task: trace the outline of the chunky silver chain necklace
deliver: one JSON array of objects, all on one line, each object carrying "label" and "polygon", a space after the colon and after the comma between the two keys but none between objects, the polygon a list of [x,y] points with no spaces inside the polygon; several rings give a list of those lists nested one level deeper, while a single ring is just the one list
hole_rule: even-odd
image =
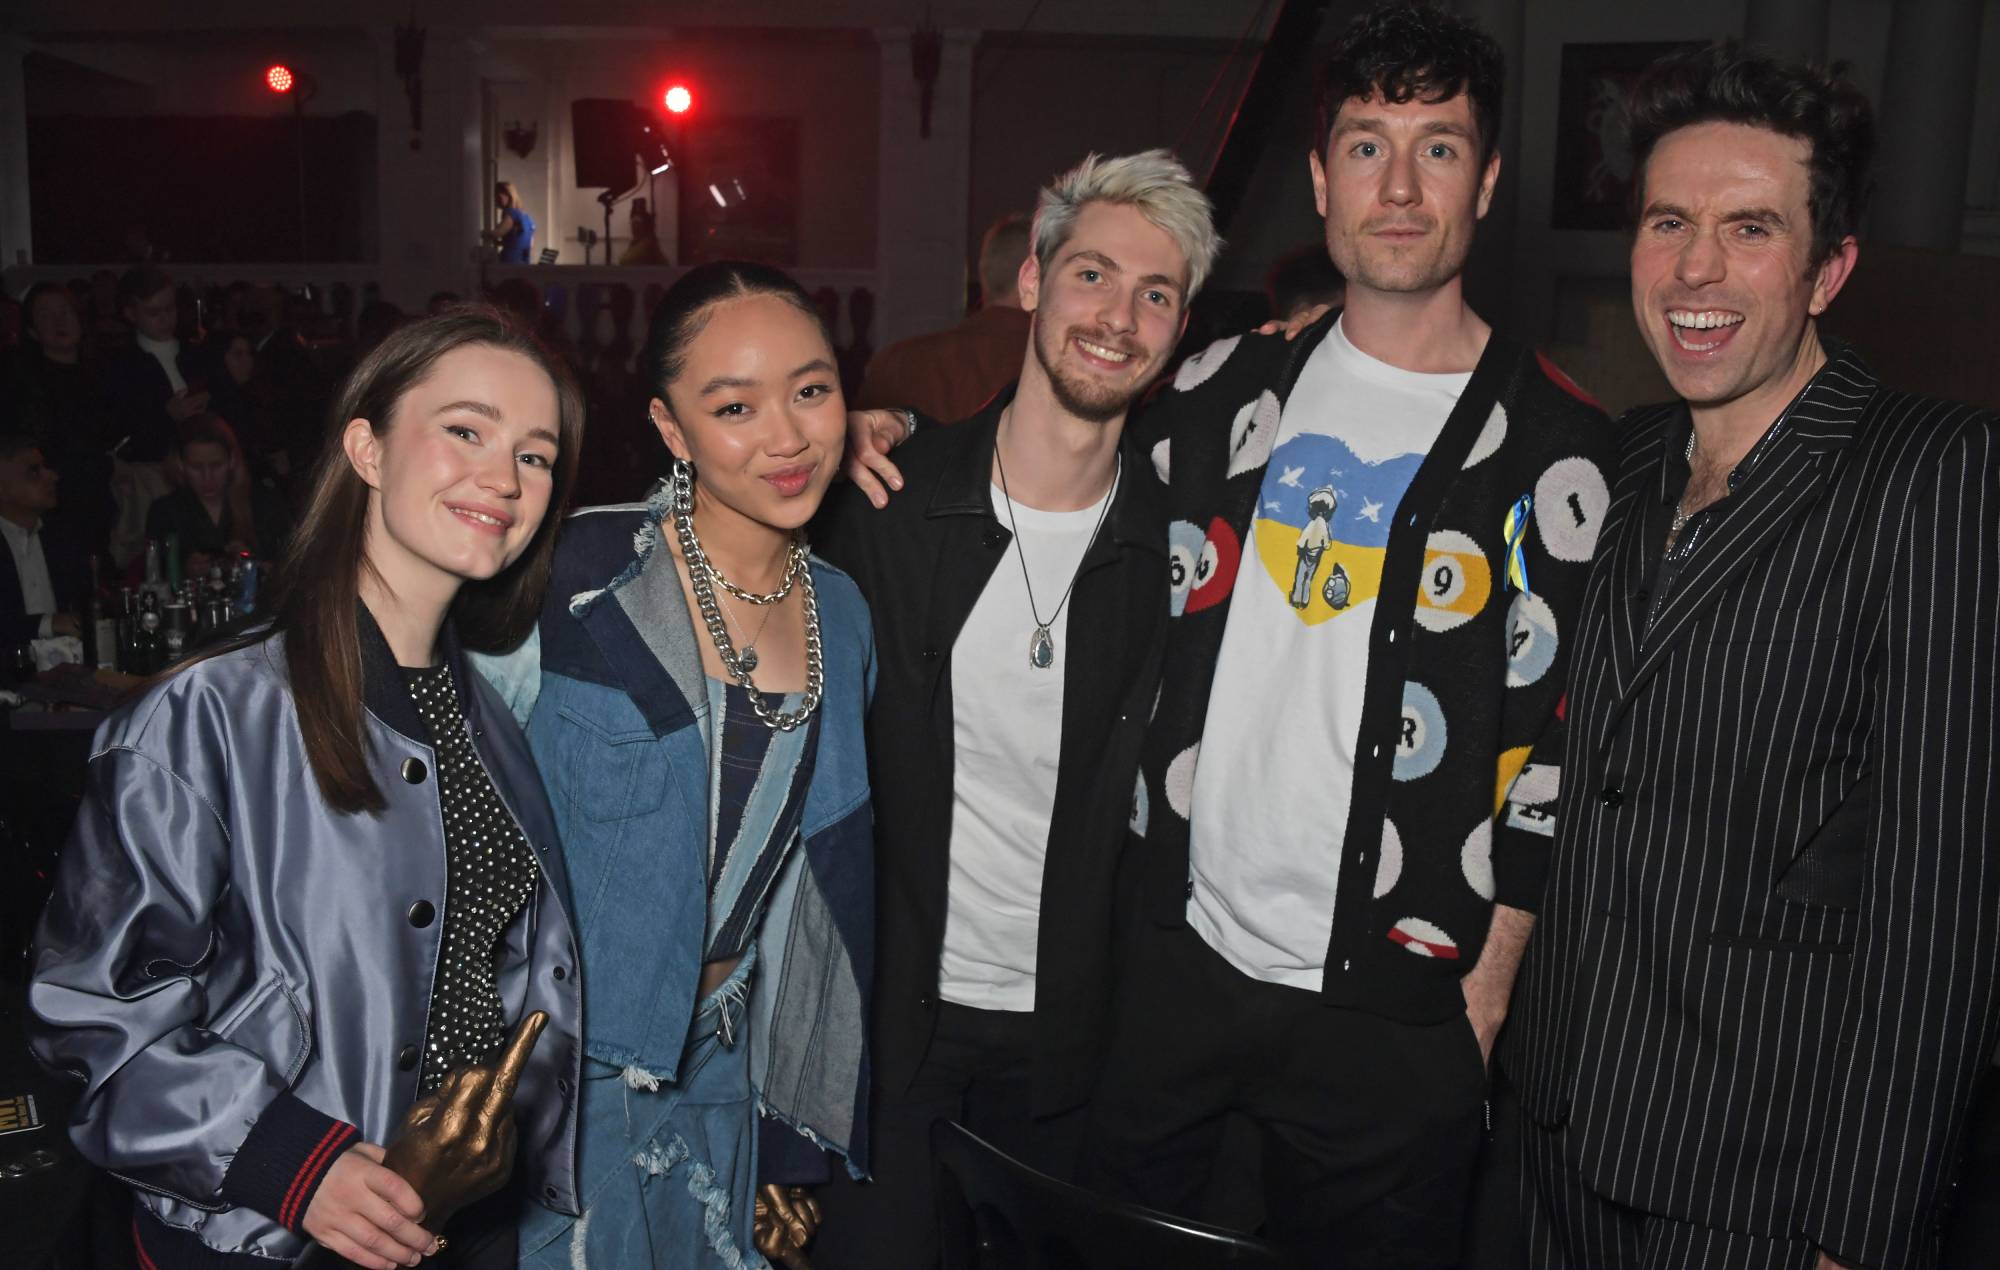
[{"label": "chunky silver chain necklace", "polygon": [[[755,714],[770,729],[790,732],[807,722],[821,700],[823,685],[823,656],[815,590],[802,538],[793,538],[784,587],[766,598],[730,585],[707,558],[695,533],[692,517],[693,481],[691,465],[676,461],[673,473],[673,516],[677,536],[704,625],[730,678],[745,689]],[[750,676],[758,661],[752,648],[739,656],[726,628],[714,588],[718,582],[730,594],[756,604],[775,604],[788,594],[795,578],[802,589],[806,629],[807,679],[803,700],[797,712],[788,713],[768,708]]]}]

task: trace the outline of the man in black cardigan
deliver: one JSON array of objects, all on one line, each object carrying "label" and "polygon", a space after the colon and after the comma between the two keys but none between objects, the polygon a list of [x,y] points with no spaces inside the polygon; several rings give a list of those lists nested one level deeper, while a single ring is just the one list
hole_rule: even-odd
[{"label": "man in black cardigan", "polygon": [[1874,130],[1860,90],[1824,72],[1716,46],[1663,59],[1635,87],[1630,118],[1641,180],[1630,270],[1637,323],[1680,400],[1629,413],[1603,538],[1572,640],[1568,733],[1548,894],[1523,969],[1506,1056],[1525,1110],[1533,1264],[1545,1269],[1918,1270],[1938,1265],[1937,1225],[2000,1024],[2000,418],[1964,405],[1923,399],[1881,385],[1856,352],[1820,335],[1817,322],[1853,269]]},{"label": "man in black cardigan", "polygon": [[1538,903],[1559,763],[1565,645],[1607,499],[1608,420],[1545,360],[1492,331],[1463,300],[1460,272],[1501,170],[1495,142],[1503,73],[1498,47],[1472,24],[1428,6],[1395,3],[1360,17],[1337,39],[1323,72],[1309,160],[1329,253],[1348,281],[1344,307],[1291,342],[1256,334],[1217,344],[1185,364],[1136,425],[1167,482],[1175,585],[1160,701],[1146,736],[1132,822],[1148,912],[1126,953],[1092,1133],[1098,1180],[1116,1193],[1181,1214],[1227,1216],[1206,1209],[1228,1117],[1254,1124],[1261,1144],[1266,1233],[1315,1265],[1335,1253],[1347,1267],[1455,1267],[1482,1129],[1488,1056],[1507,1009],[1517,957]]}]

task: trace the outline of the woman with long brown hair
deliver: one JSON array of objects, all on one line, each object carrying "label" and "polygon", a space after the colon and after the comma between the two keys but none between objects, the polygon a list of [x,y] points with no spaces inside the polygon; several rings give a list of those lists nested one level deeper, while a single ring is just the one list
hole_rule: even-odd
[{"label": "woman with long brown hair", "polygon": [[[528,1194],[558,1209],[575,1210],[571,1110],[580,1009],[575,948],[551,814],[523,737],[463,654],[513,644],[537,614],[582,432],[581,398],[565,367],[530,335],[494,309],[464,308],[401,328],[359,363],[334,403],[332,437],[282,569],[270,623],[158,679],[99,728],[81,812],[38,937],[30,995],[32,1044],[45,1063],[84,1077],[70,1131],[81,1153],[135,1188],[138,1260],[149,1267],[264,1267],[290,1261],[312,1240],[371,1270],[412,1264],[439,1250],[414,1190],[382,1164],[381,1144],[416,1097],[496,1050],[512,1022],[541,1009],[551,1021],[518,1088],[519,1158]],[[502,1203],[468,1209],[446,1232],[459,1265],[512,1264],[515,1214]]]}]

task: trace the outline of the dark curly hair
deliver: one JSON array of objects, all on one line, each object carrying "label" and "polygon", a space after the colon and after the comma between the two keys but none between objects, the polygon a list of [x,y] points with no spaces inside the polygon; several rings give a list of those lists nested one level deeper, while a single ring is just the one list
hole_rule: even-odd
[{"label": "dark curly hair", "polygon": [[1359,16],[1340,34],[1319,74],[1313,118],[1315,152],[1323,152],[1340,106],[1350,98],[1377,99],[1396,105],[1411,101],[1444,102],[1464,92],[1470,97],[1480,137],[1482,163],[1490,157],[1496,148],[1505,77],[1504,57],[1497,43],[1473,22],[1421,0],[1392,0]]},{"label": "dark curly hair", "polygon": [[1810,148],[1808,204],[1813,222],[1812,264],[1828,260],[1845,237],[1857,231],[1870,191],[1870,172],[1876,140],[1872,109],[1865,95],[1838,71],[1778,59],[1730,41],[1719,42],[1670,54],[1649,67],[1633,86],[1627,103],[1634,170],[1642,175],[1632,188],[1635,219],[1643,204],[1645,166],[1656,144],[1673,131],[1706,122],[1728,122],[1760,127],[1807,142]]}]

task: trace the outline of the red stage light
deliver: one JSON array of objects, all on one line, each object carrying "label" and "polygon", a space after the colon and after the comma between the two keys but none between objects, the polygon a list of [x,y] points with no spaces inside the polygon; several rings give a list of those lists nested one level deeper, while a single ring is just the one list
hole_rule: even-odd
[{"label": "red stage light", "polygon": [[685,113],[691,108],[693,99],[691,92],[685,85],[675,84],[665,90],[664,103],[667,110],[676,115]]},{"label": "red stage light", "polygon": [[265,75],[266,84],[273,92],[281,94],[290,92],[295,84],[295,76],[289,68],[281,63],[269,67]]}]

